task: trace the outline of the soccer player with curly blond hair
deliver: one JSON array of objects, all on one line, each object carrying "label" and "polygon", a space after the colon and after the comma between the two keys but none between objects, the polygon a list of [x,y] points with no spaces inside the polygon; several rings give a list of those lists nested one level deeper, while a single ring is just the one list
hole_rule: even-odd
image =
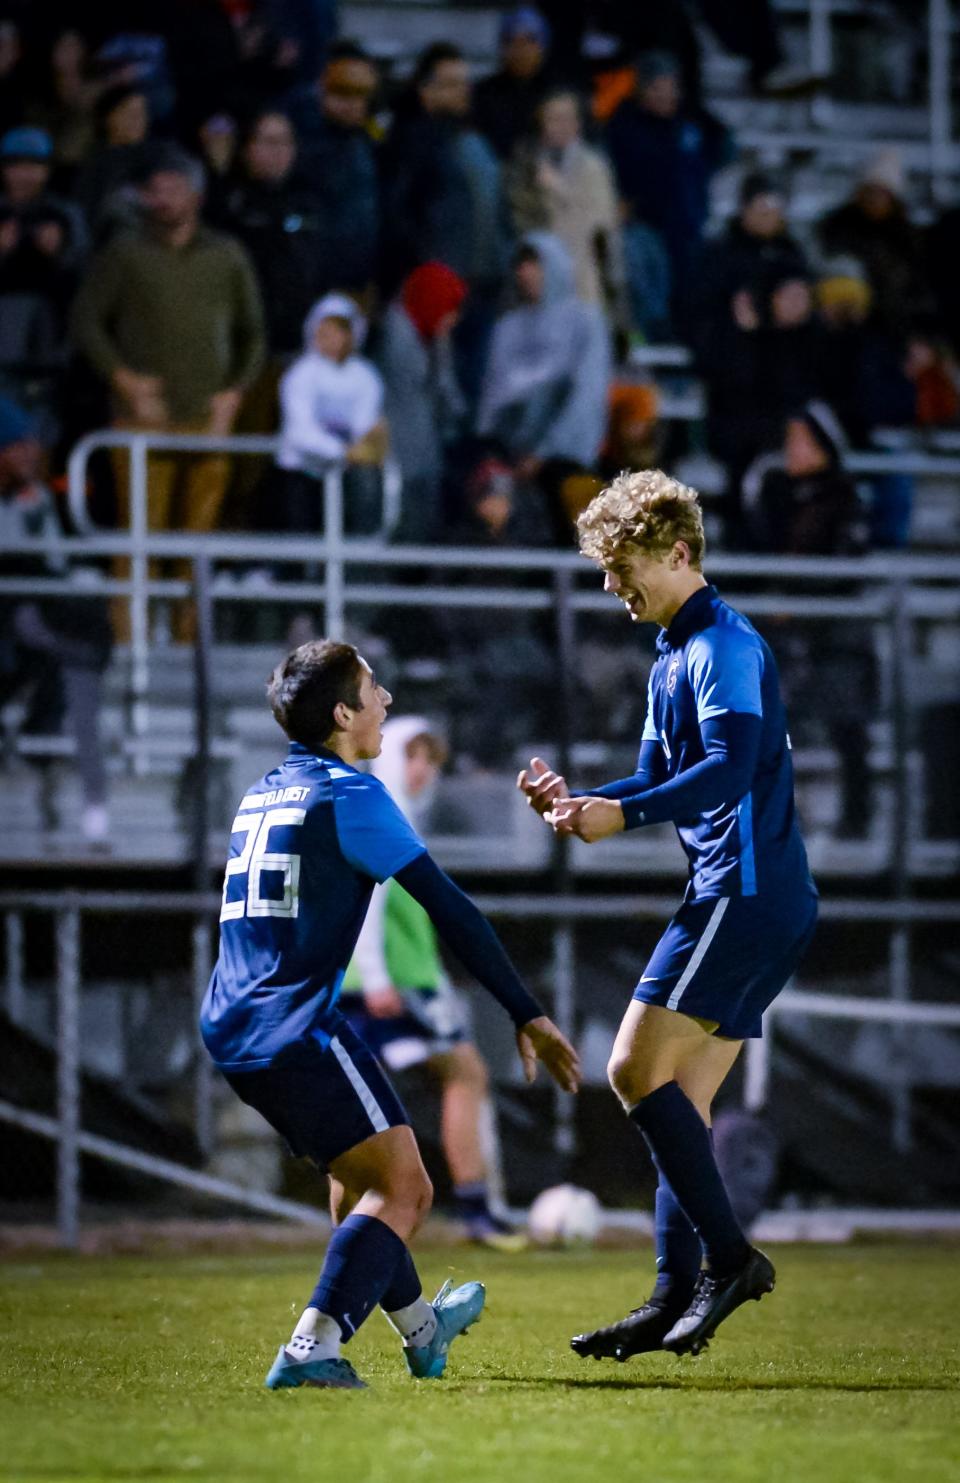
[{"label": "soccer player with curly blond hair", "polygon": [[651,1350],[698,1354],[736,1306],[772,1290],[775,1272],[767,1257],[749,1244],[736,1218],[716,1164],[709,1132],[712,1102],[746,1039],[762,1035],[762,1014],[793,973],[814,931],[818,901],[796,819],[790,746],[776,668],[770,649],[747,619],[723,601],[703,576],[704,531],[697,493],[659,470],[622,473],[591,502],[578,521],[581,552],[604,571],[604,589],[620,598],[633,621],[658,623],[657,657],[650,676],[646,717],[635,774],[585,793],[571,794],[565,781],[537,757],[517,781],[533,807],[558,831],[592,843],[622,830],[673,820],[689,863],[688,891],[640,977],[616,1039],[608,1069],[612,1087],[648,1145],[659,1175],[655,1209],[657,1280],[650,1299],[619,1322],[572,1339],[577,1354],[620,1359]]}]

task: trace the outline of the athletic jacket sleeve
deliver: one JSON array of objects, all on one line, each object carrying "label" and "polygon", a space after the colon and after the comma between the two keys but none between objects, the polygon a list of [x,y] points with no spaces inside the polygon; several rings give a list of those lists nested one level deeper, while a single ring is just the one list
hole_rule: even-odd
[{"label": "athletic jacket sleeve", "polygon": [[705,755],[703,759],[673,778],[655,787],[620,797],[626,829],[668,821],[681,822],[724,804],[733,804],[750,789],[756,768],[762,732],[762,719],[757,715],[723,711],[699,722]]}]

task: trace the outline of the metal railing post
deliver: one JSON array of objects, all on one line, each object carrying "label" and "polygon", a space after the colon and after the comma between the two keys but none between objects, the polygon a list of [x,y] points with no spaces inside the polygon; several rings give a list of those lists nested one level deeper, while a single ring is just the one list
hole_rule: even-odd
[{"label": "metal railing post", "polygon": [[[148,434],[134,432],[130,437],[130,481],[131,589],[130,600],[132,730],[135,738],[146,737],[149,727],[148,701],[149,673],[149,606],[148,591],[149,565],[146,545],[148,530]],[[146,772],[146,758],[141,749],[137,749],[134,758],[134,770],[139,773]]]},{"label": "metal railing post", "polygon": [[198,553],[193,561],[196,628],[194,656],[195,747],[192,798],[192,839],[194,887],[200,893],[209,886],[210,777],[211,725],[211,660],[214,637],[213,622],[213,606],[210,559],[206,554]]},{"label": "metal railing post", "polygon": [[[808,34],[809,65],[811,72],[818,76],[828,77],[832,74],[833,61],[831,0],[810,0]],[[821,128],[830,127],[834,116],[833,98],[817,94],[811,100],[809,110],[811,124]]]},{"label": "metal railing post", "polygon": [[345,586],[346,582],[343,516],[343,491],[341,471],[337,468],[329,468],[324,475],[325,538],[330,549],[326,564],[325,635],[331,639],[342,640],[345,632]]},{"label": "metal railing post", "polygon": [[8,911],[4,918],[5,954],[5,1005],[7,1014],[13,1022],[19,1024],[23,1021],[25,1010],[24,945],[24,925],[22,912]]},{"label": "metal railing post", "polygon": [[[557,698],[556,769],[569,780],[574,729],[574,695],[576,648],[575,614],[572,605],[573,573],[559,568],[554,575]],[[573,925],[561,922],[556,927],[553,940],[552,971],[554,994],[554,1020],[560,1030],[571,1040],[575,1037],[576,1013],[576,948]],[[575,1100],[558,1088],[555,1092],[554,1147],[564,1161],[569,1161],[575,1151]],[[567,836],[555,836],[552,874],[555,889],[559,895],[569,894],[572,884],[569,858],[570,842]]]},{"label": "metal railing post", "polygon": [[929,105],[928,109],[931,177],[933,196],[938,203],[946,203],[951,196],[950,167],[952,122],[951,113],[951,52],[952,44],[950,0],[929,0],[928,15],[928,48],[929,64],[928,75]]},{"label": "metal railing post", "polygon": [[[895,578],[890,584],[891,646],[891,690],[894,800],[891,836],[891,893],[896,902],[909,899],[911,874],[910,839],[911,803],[909,764],[910,728],[908,678],[908,666],[913,634],[913,624],[908,605],[909,583]],[[889,1069],[893,1146],[900,1152],[907,1152],[912,1144],[910,1068],[902,1055],[893,1054]],[[911,998],[911,938],[909,925],[899,924],[891,929],[888,953],[889,994],[893,1000],[902,1003]],[[892,1049],[896,1052],[903,1047],[904,1033],[896,1027],[891,1027]]]},{"label": "metal railing post", "polygon": [[75,1250],[79,1241],[80,1171],[79,1139],[80,1131],[80,914],[76,905],[67,904],[55,915],[57,1022],[56,1028],[58,1148],[56,1205],[59,1243],[66,1248]]},{"label": "metal railing post", "polygon": [[[559,1030],[571,1040],[575,1034],[576,968],[574,928],[571,922],[561,922],[555,927],[552,948],[553,1018]],[[575,1152],[575,1099],[557,1087],[555,1093],[554,1149],[566,1163]]]},{"label": "metal railing post", "polygon": [[744,1109],[750,1112],[762,1112],[767,1102],[773,1052],[773,1038],[775,1019],[774,1014],[767,1014],[763,1020],[763,1039],[749,1039],[745,1048],[744,1073],[742,1097]]}]

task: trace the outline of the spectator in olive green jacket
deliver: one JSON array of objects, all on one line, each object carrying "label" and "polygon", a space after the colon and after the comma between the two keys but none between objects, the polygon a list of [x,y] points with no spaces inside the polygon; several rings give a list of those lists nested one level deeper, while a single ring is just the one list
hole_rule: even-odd
[{"label": "spectator in olive green jacket", "polygon": [[[74,308],[74,337],[80,351],[112,389],[115,426],[123,429],[229,435],[245,392],[260,369],[264,356],[263,308],[252,266],[241,244],[204,226],[199,219],[203,188],[203,169],[189,156],[173,151],[159,158],[143,189],[144,225],[138,230],[117,238],[93,259]],[[211,530],[216,526],[229,478],[229,459],[215,454],[206,456],[154,455],[149,462],[148,517],[152,529]],[[119,524],[129,525],[129,493],[125,457],[117,459]],[[189,639],[193,617],[184,609],[177,626],[181,637]],[[126,603],[116,617],[119,637],[126,635]]]}]

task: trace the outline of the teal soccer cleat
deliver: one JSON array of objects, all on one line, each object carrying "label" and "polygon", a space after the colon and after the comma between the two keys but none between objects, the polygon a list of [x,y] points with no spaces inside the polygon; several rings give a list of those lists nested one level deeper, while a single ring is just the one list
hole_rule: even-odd
[{"label": "teal soccer cleat", "polygon": [[289,1354],[286,1347],[282,1346],[265,1380],[265,1387],[273,1390],[306,1386],[321,1388],[366,1389],[366,1385],[356,1373],[349,1361],[343,1358],[330,1358],[311,1360],[299,1360]]},{"label": "teal soccer cleat", "polygon": [[403,1351],[409,1373],[417,1379],[439,1379],[445,1371],[449,1347],[452,1341],[478,1320],[484,1306],[486,1294],[484,1285],[474,1280],[454,1288],[449,1280],[441,1287],[432,1304],[438,1322],[435,1332],[429,1344],[416,1347],[404,1346]]}]

